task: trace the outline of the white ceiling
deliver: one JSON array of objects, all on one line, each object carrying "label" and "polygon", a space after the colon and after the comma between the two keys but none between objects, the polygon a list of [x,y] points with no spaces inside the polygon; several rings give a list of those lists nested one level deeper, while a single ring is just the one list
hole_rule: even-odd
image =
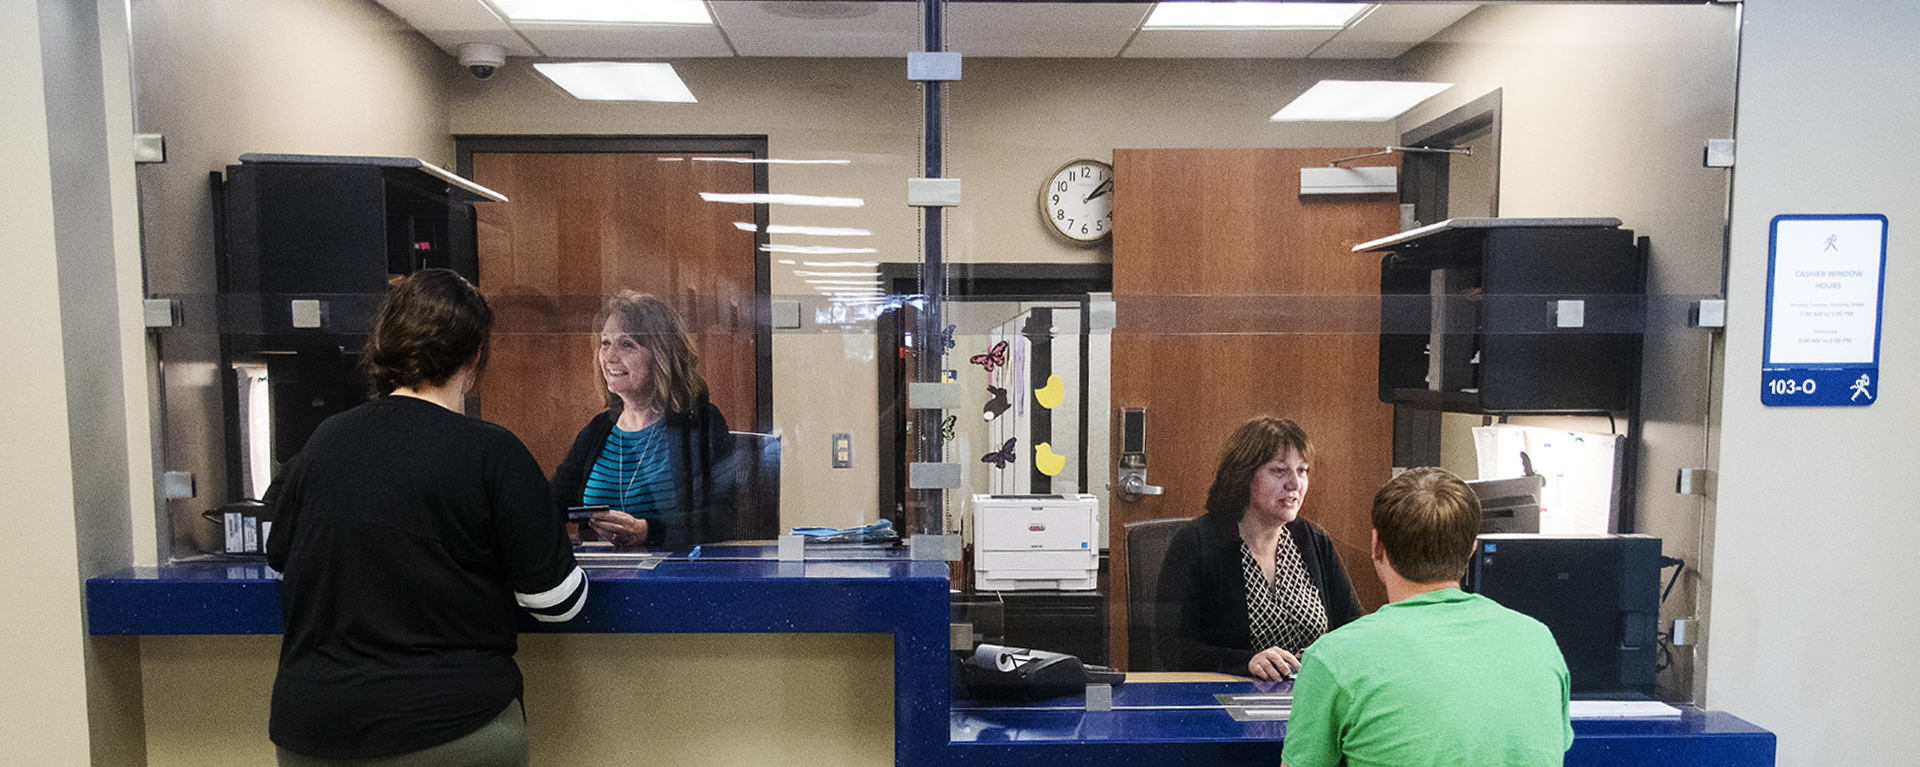
[{"label": "white ceiling", "polygon": [[[777,0],[707,0],[717,24],[710,26],[509,22],[486,0],[376,0],[450,54],[465,42],[503,45],[510,56],[555,59],[653,60],[696,57],[904,57],[907,52],[923,50],[919,4],[905,1]],[[947,49],[969,57],[1175,58],[1393,58],[1434,35],[1478,6],[1474,3],[1407,3],[1383,5],[1344,31],[1251,30],[1142,30],[1140,26],[1154,5],[1148,2],[974,2],[955,0],[946,6]]]}]

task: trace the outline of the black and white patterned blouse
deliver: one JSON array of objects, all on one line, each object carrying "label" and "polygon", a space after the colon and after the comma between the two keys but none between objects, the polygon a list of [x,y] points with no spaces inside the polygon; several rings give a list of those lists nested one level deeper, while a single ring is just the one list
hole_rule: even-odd
[{"label": "black and white patterned blouse", "polygon": [[1270,583],[1266,578],[1259,563],[1245,542],[1241,542],[1241,556],[1246,585],[1250,633],[1254,652],[1275,646],[1296,655],[1328,630],[1328,616],[1317,589],[1309,580],[1301,556],[1290,535],[1282,531],[1276,543],[1274,577]]}]

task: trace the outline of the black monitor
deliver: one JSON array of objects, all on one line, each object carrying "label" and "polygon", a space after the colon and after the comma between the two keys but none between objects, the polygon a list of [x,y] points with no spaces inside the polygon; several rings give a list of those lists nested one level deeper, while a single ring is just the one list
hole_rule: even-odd
[{"label": "black monitor", "polygon": [[1540,504],[1545,478],[1539,475],[1529,475],[1523,477],[1503,479],[1474,480],[1467,483],[1479,499],[1484,514],[1479,533],[1540,533]]},{"label": "black monitor", "polygon": [[1552,631],[1569,668],[1573,697],[1592,699],[1652,699],[1655,693],[1656,633],[1659,611],[1660,539],[1642,535],[1563,536],[1559,535],[1492,534],[1479,536],[1480,546],[1472,561],[1465,588],[1542,622]]}]

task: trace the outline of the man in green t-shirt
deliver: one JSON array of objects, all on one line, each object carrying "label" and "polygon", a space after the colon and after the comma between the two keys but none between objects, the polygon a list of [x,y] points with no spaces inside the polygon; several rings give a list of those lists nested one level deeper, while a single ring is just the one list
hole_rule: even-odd
[{"label": "man in green t-shirt", "polygon": [[1475,545],[1482,513],[1477,499],[1464,482],[1445,470],[1419,467],[1394,478],[1376,496],[1372,510],[1372,559],[1390,602],[1373,613],[1325,635],[1306,649],[1293,691],[1293,709],[1285,734],[1282,758],[1285,767],[1453,765],[1560,765],[1573,740],[1568,710],[1570,675],[1550,631],[1542,623],[1459,588]]}]

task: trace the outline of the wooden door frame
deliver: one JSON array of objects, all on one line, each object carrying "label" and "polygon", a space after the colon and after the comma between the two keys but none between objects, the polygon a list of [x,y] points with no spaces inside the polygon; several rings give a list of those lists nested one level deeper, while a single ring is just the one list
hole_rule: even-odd
[{"label": "wooden door frame", "polygon": [[[747,154],[760,161],[768,158],[768,136],[761,135],[578,136],[572,135],[455,135],[457,173],[472,178],[474,153],[562,153],[605,154],[628,153]],[[769,219],[768,205],[761,203],[753,205],[755,252],[754,268],[755,398],[752,431],[769,434],[773,429],[772,396],[773,383],[770,262],[764,257]],[[754,193],[765,194],[770,190],[766,163],[752,165]]]}]

